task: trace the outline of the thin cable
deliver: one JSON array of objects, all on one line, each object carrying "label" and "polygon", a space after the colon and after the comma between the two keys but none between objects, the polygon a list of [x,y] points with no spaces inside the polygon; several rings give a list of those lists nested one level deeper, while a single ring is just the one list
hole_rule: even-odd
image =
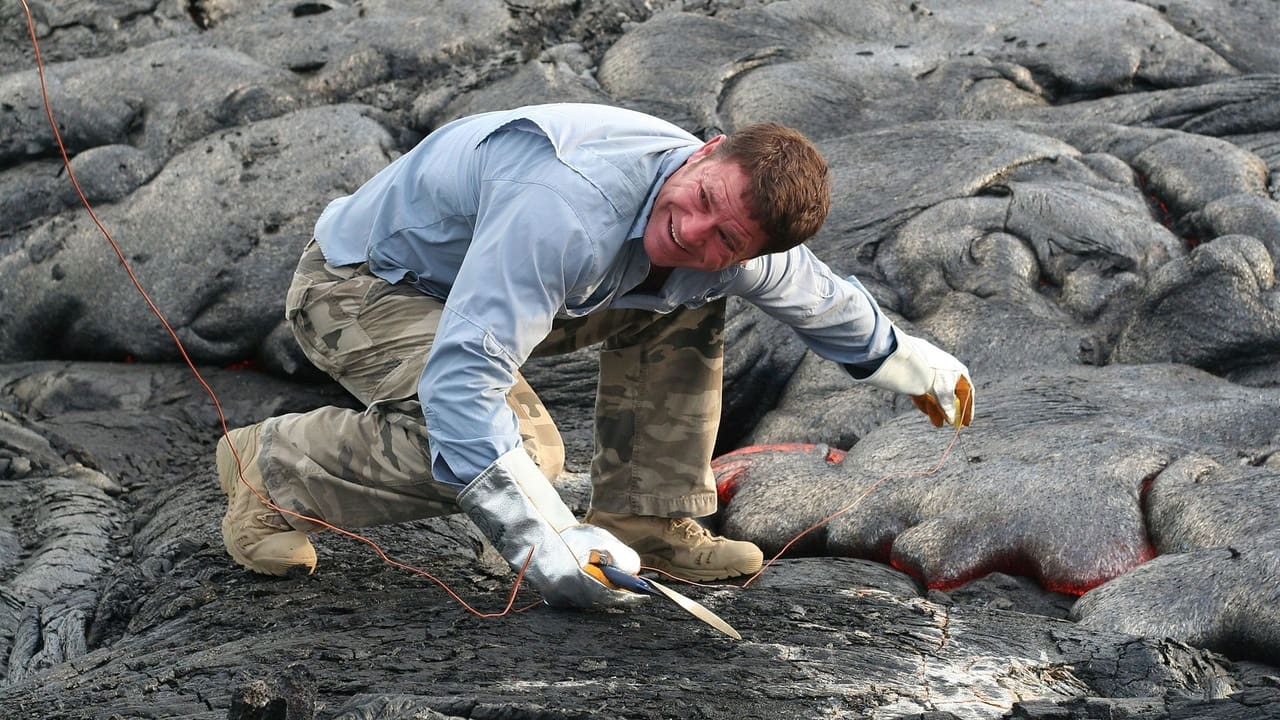
[{"label": "thin cable", "polygon": [[[852,510],[881,485],[890,478],[903,477],[927,477],[937,473],[942,468],[959,438],[962,426],[957,422],[953,436],[937,462],[931,469],[922,471],[902,471],[889,473],[876,480],[851,502],[815,523],[792,538],[755,573],[744,582],[741,587],[746,588],[752,583],[797,542],[812,532],[826,525],[835,519]],[[971,394],[961,408],[956,408],[956,417],[961,418],[969,414],[972,403]]]},{"label": "thin cable", "polygon": [[[170,336],[187,366],[211,400],[216,410],[223,435],[226,439],[236,461],[239,481],[259,498],[266,506],[283,514],[322,526],[339,534],[366,544],[386,563],[434,582],[467,611],[482,618],[502,617],[511,611],[533,553],[532,549],[519,571],[503,611],[485,613],[474,608],[443,581],[425,570],[393,559],[374,540],[323,521],[276,505],[251,485],[244,476],[242,458],[228,435],[229,430],[221,403],[213,390],[198,370],[175,331],[139,281],[119,245],[102,222],[84,193],[72,168],[64,142],[54,117],[48,91],[43,62],[31,11],[26,0],[20,0],[26,15],[27,26],[34,51],[40,86],[46,115],[68,176],[80,200],[93,222],[109,243],[135,288]],[[522,612],[537,604],[517,610]]]}]

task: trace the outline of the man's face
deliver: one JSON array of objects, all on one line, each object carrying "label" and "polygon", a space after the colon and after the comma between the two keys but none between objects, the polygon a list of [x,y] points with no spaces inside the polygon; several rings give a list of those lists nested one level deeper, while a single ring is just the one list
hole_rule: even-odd
[{"label": "man's face", "polygon": [[749,216],[746,192],[750,184],[746,173],[732,160],[707,157],[724,136],[718,136],[695,152],[660,188],[644,231],[643,244],[652,265],[658,267],[718,271],[761,254],[766,241],[763,229]]}]

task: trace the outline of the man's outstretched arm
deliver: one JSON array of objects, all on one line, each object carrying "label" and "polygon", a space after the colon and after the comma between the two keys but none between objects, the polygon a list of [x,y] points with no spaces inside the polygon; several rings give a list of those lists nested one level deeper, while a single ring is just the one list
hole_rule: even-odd
[{"label": "man's outstretched arm", "polygon": [[786,252],[752,259],[731,285],[730,292],[741,296],[793,329],[815,354],[841,364],[856,381],[910,395],[918,408],[929,416],[936,427],[946,423],[966,427],[973,418],[973,386],[968,369],[956,358],[926,340],[907,334],[893,324],[855,276],[839,277],[802,244]]}]

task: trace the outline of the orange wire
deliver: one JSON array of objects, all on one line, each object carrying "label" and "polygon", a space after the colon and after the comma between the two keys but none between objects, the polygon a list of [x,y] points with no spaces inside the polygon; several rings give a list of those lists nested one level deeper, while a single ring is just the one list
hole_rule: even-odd
[{"label": "orange wire", "polygon": [[[853,509],[888,479],[898,477],[927,477],[937,473],[945,463],[960,436],[961,426],[957,424],[953,436],[938,461],[931,469],[922,471],[903,471],[888,473],[875,481],[855,499],[835,512],[823,518],[792,538],[755,573],[742,584],[744,588],[749,586],[789,549],[797,542],[812,532],[820,528]],[[972,403],[971,398],[965,405],[963,410],[957,409],[957,417],[964,417],[964,412]]]},{"label": "orange wire", "polygon": [[[211,400],[217,412],[223,435],[227,437],[228,429],[223,409],[214,391],[199,372],[173,328],[139,281],[120,247],[99,218],[83,191],[71,166],[67,151],[53,114],[39,45],[31,11],[26,0],[20,0],[26,15],[26,20],[34,51],[45,112],[68,176],[80,200],[93,222],[109,243],[137,291],[170,336],[186,364]],[[481,618],[501,617],[511,612],[526,569],[533,556],[533,549],[520,568],[503,611],[486,613],[475,609],[442,580],[424,570],[393,559],[373,540],[316,518],[310,517],[276,505],[250,485],[244,476],[242,460],[234,444],[227,440],[235,458],[240,482],[251,491],[267,506],[283,514],[320,525],[339,534],[366,544],[386,563],[434,582],[465,609]],[[523,612],[537,604],[516,610]]]}]

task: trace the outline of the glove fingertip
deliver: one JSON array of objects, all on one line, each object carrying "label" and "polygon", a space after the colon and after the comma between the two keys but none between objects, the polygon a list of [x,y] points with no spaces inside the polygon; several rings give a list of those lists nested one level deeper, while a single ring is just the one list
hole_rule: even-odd
[{"label": "glove fingertip", "polygon": [[969,426],[973,416],[974,394],[972,384],[966,376],[961,375],[956,382],[955,390],[956,412],[954,423],[956,429]]}]

